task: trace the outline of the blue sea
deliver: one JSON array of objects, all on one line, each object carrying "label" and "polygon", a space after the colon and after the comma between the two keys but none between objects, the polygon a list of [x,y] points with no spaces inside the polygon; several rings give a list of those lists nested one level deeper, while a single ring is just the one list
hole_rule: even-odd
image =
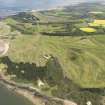
[{"label": "blue sea", "polygon": [[50,9],[58,7],[67,5],[71,5],[79,2],[79,0],[0,0],[0,17],[5,16],[6,16],[17,13],[18,12],[30,10],[35,9],[35,10]]}]

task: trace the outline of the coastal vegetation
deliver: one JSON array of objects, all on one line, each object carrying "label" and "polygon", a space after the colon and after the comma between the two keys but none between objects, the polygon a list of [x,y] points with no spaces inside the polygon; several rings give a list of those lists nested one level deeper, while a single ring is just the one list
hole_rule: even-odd
[{"label": "coastal vegetation", "polygon": [[[1,20],[0,27],[0,34],[2,39],[10,42],[10,47],[8,53],[4,56],[0,58],[0,63],[1,61],[0,67],[7,78],[18,83],[24,84],[28,84],[34,86],[40,90],[44,94],[61,98],[70,100],[75,102],[79,105],[85,105],[89,101],[91,101],[93,105],[104,105],[105,95],[105,36],[105,15],[104,6],[97,4],[93,4],[90,9],[90,4],[85,5],[81,5],[74,7],[67,7],[64,9],[40,11],[36,12],[31,12],[27,13],[27,12],[20,13],[14,16],[10,16],[5,18]],[[50,105],[49,101],[46,105]]]}]

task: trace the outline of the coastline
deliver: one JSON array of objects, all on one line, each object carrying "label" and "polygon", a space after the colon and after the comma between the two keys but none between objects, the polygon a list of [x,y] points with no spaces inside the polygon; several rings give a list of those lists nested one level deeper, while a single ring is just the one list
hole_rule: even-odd
[{"label": "coastline", "polygon": [[[29,101],[34,105],[67,105],[65,104],[64,104],[62,100],[60,100],[57,98],[50,97],[40,94],[42,93],[37,92],[35,93],[26,89],[22,89],[22,88],[15,86],[10,85],[12,84],[6,83],[4,81],[0,81],[0,85],[1,84],[10,91],[12,91],[14,93],[23,97]],[[52,103],[58,103],[56,104],[51,104]],[[66,104],[68,105],[72,105],[72,104]],[[50,103],[50,104],[46,104],[46,103]],[[74,103],[73,105],[76,105]]]},{"label": "coastline", "polygon": [[65,8],[63,7],[60,8],[58,7],[54,8],[48,9],[28,9],[20,11],[15,11],[11,13],[11,12],[7,14],[6,13],[5,11],[5,13],[6,15],[4,15],[0,16],[0,19],[4,19],[4,18],[16,15],[23,12],[31,12],[29,13],[34,12],[38,12],[45,11],[58,10]]},{"label": "coastline", "polygon": [[43,103],[41,100],[43,99],[39,99],[39,98],[34,96],[32,93],[33,92],[30,92],[24,89],[16,88],[13,86],[6,84],[1,81],[0,80],[0,84],[1,84],[11,92],[11,91],[16,94],[23,97],[27,100],[29,101],[34,105],[45,105],[41,103]]},{"label": "coastline", "polygon": [[46,105],[42,103],[44,103],[44,100],[40,97],[36,95],[39,94],[40,94],[41,97],[41,95],[38,91],[37,89],[31,87],[25,86],[21,86],[17,83],[16,83],[13,81],[7,79],[6,76],[3,75],[3,72],[1,77],[1,74],[0,77],[0,84],[4,86],[6,88],[11,92],[12,90],[12,92],[17,94],[18,95],[22,96],[23,97],[29,101],[34,105]]},{"label": "coastline", "polygon": [[0,72],[1,73],[0,78],[0,83],[4,86],[9,90],[21,96],[22,96],[32,103],[34,105],[77,105],[76,103],[69,100],[67,100],[55,97],[48,96],[44,94],[40,93],[42,92],[37,89],[37,88],[25,85],[19,84],[11,80],[7,79],[5,75],[4,74]]},{"label": "coastline", "polygon": [[[18,10],[7,10],[9,11],[5,10],[4,9],[3,15],[0,15],[1,20],[2,19],[7,17],[16,15],[23,12],[38,12],[45,11],[58,10],[64,9],[66,6],[61,6],[57,7],[49,8],[45,9],[47,8],[40,9],[36,9],[32,8],[34,9],[30,9],[26,8],[28,9]],[[0,12],[2,12],[1,10]]]},{"label": "coastline", "polygon": [[24,97],[34,104],[35,105],[45,105],[42,99],[39,98],[32,95],[33,94],[25,90],[19,89],[18,88],[15,92],[20,95]]}]

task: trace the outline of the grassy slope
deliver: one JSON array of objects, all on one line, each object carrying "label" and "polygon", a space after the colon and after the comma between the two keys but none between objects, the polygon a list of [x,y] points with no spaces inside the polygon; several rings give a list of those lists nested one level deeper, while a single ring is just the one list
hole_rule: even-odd
[{"label": "grassy slope", "polygon": [[46,54],[51,54],[58,58],[61,65],[64,71],[65,75],[71,79],[75,82],[84,87],[103,87],[105,86],[104,82],[105,80],[104,76],[105,70],[105,61],[104,63],[105,57],[104,58],[105,52],[105,45],[104,47],[105,42],[104,40],[105,36],[103,35],[96,36],[92,37],[88,37],[85,39],[81,39],[81,37],[55,37],[43,36],[38,34],[36,35],[22,36],[12,41],[10,50],[9,51],[8,56],[15,62],[25,61],[28,62],[33,62],[38,63],[41,59],[42,66],[45,62],[46,64],[46,59],[44,59],[43,55]]},{"label": "grassy slope", "polygon": [[[105,70],[105,45],[104,47],[105,41],[105,35],[100,35],[88,36],[84,36],[86,37],[79,35],[81,36],[75,36],[75,35],[63,37],[57,36],[44,36],[37,32],[36,32],[32,35],[24,35],[18,36],[12,41],[8,55],[11,59],[12,61],[17,62],[22,62],[20,61],[29,62],[34,62],[37,64],[41,65],[45,65],[47,61],[46,60],[43,56],[43,55],[47,54],[51,54],[56,57],[58,58],[60,65],[61,63],[62,68],[64,71],[64,75],[65,75],[76,83],[80,85],[82,87],[90,87],[88,88],[95,87],[105,87],[105,76],[104,78]],[[8,19],[2,21],[8,24],[16,24],[17,22],[9,17]],[[46,21],[46,16],[42,14],[38,13],[32,13],[35,15],[36,14],[37,17],[41,18],[41,22],[42,21]],[[48,29],[51,28],[49,25]],[[58,13],[59,15],[59,10]]]},{"label": "grassy slope", "polygon": [[[62,37],[60,36],[45,36],[40,34],[40,33],[37,32],[32,35],[25,35],[17,36],[15,40],[12,41],[8,55],[11,59],[12,61],[17,62],[22,62],[20,61],[29,62],[33,62],[41,66],[46,65],[47,60],[43,57],[46,54],[50,54],[58,58],[59,62],[61,65],[65,75],[76,83],[82,87],[88,88],[99,87],[105,87],[105,79],[104,75],[105,71],[105,56],[104,58],[105,52],[105,45],[104,47],[105,41],[105,35],[98,35],[100,34],[89,36],[85,36],[85,37],[81,35],[79,36],[74,36],[76,35]],[[16,21],[10,18],[8,18],[3,22],[15,24],[17,22]],[[44,21],[46,20],[45,17],[46,16],[39,13],[36,13],[37,17],[44,17]]]},{"label": "grassy slope", "polygon": [[[50,86],[50,90],[44,92],[48,92],[46,93],[49,94],[63,98],[66,98],[75,101],[79,104],[82,105],[86,104],[86,101],[91,100],[95,105],[99,105],[98,103],[102,98],[102,96],[100,100],[100,92],[95,92],[84,91],[78,90],[78,86],[73,84],[75,83],[77,84],[81,87],[90,88],[101,88],[105,87],[105,39],[105,35],[103,34],[92,35],[86,36],[80,35],[82,34],[78,32],[79,35],[72,34],[72,36],[49,36],[43,35],[39,32],[41,31],[45,31],[49,30],[52,32],[56,30],[58,30],[62,28],[62,26],[58,26],[54,25],[57,27],[47,26],[47,27],[43,25],[42,27],[38,26],[39,30],[35,29],[37,30],[33,33],[31,34],[20,33],[22,34],[16,36],[14,40],[11,40],[9,52],[8,51],[7,55],[14,64],[11,68],[14,68],[14,65],[23,69],[29,69],[31,73],[31,70],[34,70],[33,65],[32,68],[33,69],[27,68],[27,62],[30,64],[33,63],[39,66],[43,67],[48,64],[48,60],[44,58],[44,55],[52,55],[57,58],[61,66],[61,69],[59,66],[55,65],[57,63],[51,63],[49,64],[47,69],[51,70],[48,75],[52,75],[56,86],[52,86],[52,84],[47,84]],[[10,17],[2,21],[8,24],[11,24],[16,25],[16,23],[20,23],[21,19],[15,20],[11,18],[13,17]],[[55,18],[62,18],[66,19],[64,21],[72,17],[71,15],[72,13],[66,17],[65,18],[64,12],[60,13],[62,12],[56,11],[59,13],[56,13],[57,17]],[[40,18],[42,22],[47,21],[48,17],[46,19],[46,15],[38,13],[34,13],[34,15]],[[62,81],[62,77],[59,76],[62,74],[59,74],[62,68],[64,77],[67,76],[71,81],[72,79],[73,85],[71,82],[67,82],[66,80]],[[22,62],[26,63],[21,68],[21,62]],[[15,30],[21,31],[18,29],[14,29],[10,31],[15,32]],[[69,94],[69,91],[71,94],[66,97],[65,95]],[[11,36],[11,32],[7,34]],[[17,73],[22,71],[16,71]],[[103,99],[104,100],[105,96],[104,94]],[[52,15],[50,11],[50,15]],[[27,28],[24,30],[28,30]],[[26,24],[27,25],[31,23]],[[14,74],[14,69],[13,72]],[[20,72],[19,75],[21,74]]]}]

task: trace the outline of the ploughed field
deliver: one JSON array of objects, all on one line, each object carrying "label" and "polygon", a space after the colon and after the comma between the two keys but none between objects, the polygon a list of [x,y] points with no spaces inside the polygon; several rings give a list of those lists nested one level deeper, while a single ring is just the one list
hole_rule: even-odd
[{"label": "ploughed field", "polygon": [[[10,45],[8,53],[3,57],[1,59],[1,67],[7,76],[13,80],[20,82],[29,83],[33,83],[37,87],[44,91],[47,94],[70,99],[78,101],[83,98],[78,99],[75,97],[80,95],[84,97],[83,103],[81,101],[81,105],[88,99],[92,100],[94,102],[99,99],[103,99],[101,91],[100,93],[89,91],[92,89],[101,89],[105,88],[105,14],[104,7],[94,4],[92,8],[83,6],[83,8],[77,6],[73,13],[73,8],[69,8],[56,10],[45,11],[25,13],[20,13],[15,16],[10,16],[2,20],[1,21],[2,29],[0,26],[0,38],[10,41]],[[94,99],[89,97],[93,95]],[[96,101],[95,105],[99,105]],[[71,95],[66,93],[71,92]],[[84,13],[88,10],[87,14]],[[88,95],[85,97],[86,93]]]}]

